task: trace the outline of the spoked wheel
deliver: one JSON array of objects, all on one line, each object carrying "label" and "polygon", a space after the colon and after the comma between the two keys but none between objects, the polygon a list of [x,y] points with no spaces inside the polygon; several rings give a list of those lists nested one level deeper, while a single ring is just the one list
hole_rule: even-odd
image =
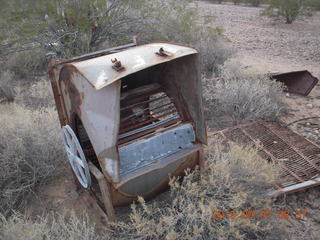
[{"label": "spoked wheel", "polygon": [[89,170],[87,162],[84,153],[80,144],[74,132],[70,126],[68,125],[67,125],[62,127],[62,133],[64,144],[68,157],[69,162],[77,178],[80,183],[84,188],[88,188],[91,184],[91,179]]}]

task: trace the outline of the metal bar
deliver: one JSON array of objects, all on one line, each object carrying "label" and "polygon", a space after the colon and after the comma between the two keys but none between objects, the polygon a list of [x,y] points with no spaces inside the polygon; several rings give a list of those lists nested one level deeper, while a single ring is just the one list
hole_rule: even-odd
[{"label": "metal bar", "polygon": [[153,84],[150,84],[139,87],[132,89],[130,89],[121,93],[120,101],[126,100],[128,99],[137,97],[142,95],[145,96],[152,93],[156,91],[160,91],[162,89],[161,85],[156,83],[151,83]]},{"label": "metal bar", "polygon": [[[130,109],[134,107],[135,107],[149,103],[159,100],[166,98],[169,98],[165,95],[154,99],[150,99],[146,101],[135,103],[131,105],[121,108],[120,111],[122,111]],[[171,100],[170,97],[169,99]]]},{"label": "metal bar", "polygon": [[112,204],[109,186],[108,185],[104,176],[100,171],[92,162],[88,162],[89,169],[92,174],[94,175],[98,182],[102,196],[103,201],[109,220],[113,222],[116,221],[116,217],[113,205]]},{"label": "metal bar", "polygon": [[176,124],[182,121],[181,117],[176,119],[174,119],[163,124],[158,126],[151,129],[148,129],[144,131],[125,137],[121,139],[119,139],[118,143],[119,145],[140,137],[159,130],[159,129],[168,127],[169,126]]},{"label": "metal bar", "polygon": [[[173,107],[175,107],[172,102],[168,102],[168,103],[158,106],[154,108],[152,108],[148,107],[134,113],[122,119],[121,118],[121,123],[123,123],[128,120],[132,118],[137,116],[137,114],[142,114],[146,113],[144,112],[148,110],[150,111],[153,111],[158,109],[169,105],[173,105]],[[156,113],[158,112],[154,112],[152,113]],[[160,112],[162,111],[157,111]]]},{"label": "metal bar", "polygon": [[175,115],[170,118],[160,121],[154,123],[138,129],[132,130],[134,131],[126,132],[124,133],[119,135],[119,139],[121,139],[134,134],[147,130],[151,129],[166,123],[170,121],[175,119],[179,119],[179,115]]},{"label": "metal bar", "polygon": [[289,186],[289,187],[282,188],[279,190],[277,190],[267,193],[268,196],[277,196],[288,193],[292,193],[301,190],[316,186],[320,185],[320,177],[317,177],[316,179],[305,181],[301,183]]},{"label": "metal bar", "polygon": [[[121,126],[120,132],[121,134],[123,133],[131,130],[144,125],[152,122],[156,120],[153,118],[142,122],[140,122],[138,123],[129,127],[122,128],[124,126]],[[177,112],[176,111],[175,109],[174,111],[170,111],[163,114],[159,116],[155,116],[158,118],[164,117]],[[131,124],[129,123],[130,124],[126,124],[126,126]]]},{"label": "metal bar", "polygon": [[[140,100],[145,101],[146,98],[151,96],[154,95],[158,94],[163,93],[163,90],[161,89],[157,89],[152,91],[147,94],[140,95],[136,96],[131,96],[121,100],[121,103],[125,102],[127,104],[125,105],[132,104],[133,104],[141,102],[142,101]],[[164,96],[166,96],[165,93]],[[133,98],[130,98],[131,97]]]}]

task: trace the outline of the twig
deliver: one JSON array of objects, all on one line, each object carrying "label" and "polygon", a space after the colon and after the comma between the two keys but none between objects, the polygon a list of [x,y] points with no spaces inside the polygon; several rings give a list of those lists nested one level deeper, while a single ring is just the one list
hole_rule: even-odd
[{"label": "twig", "polygon": [[310,117],[306,118],[303,118],[292,122],[286,125],[286,127],[287,127],[295,123],[306,120],[312,119],[316,119],[320,118],[320,117]]}]

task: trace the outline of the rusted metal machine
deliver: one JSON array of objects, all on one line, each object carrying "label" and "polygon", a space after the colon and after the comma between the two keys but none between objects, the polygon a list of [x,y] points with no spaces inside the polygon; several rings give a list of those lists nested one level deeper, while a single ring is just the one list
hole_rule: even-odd
[{"label": "rusted metal machine", "polygon": [[197,165],[203,165],[204,159],[202,146],[207,140],[206,129],[202,104],[202,94],[198,54],[196,50],[185,46],[160,42],[138,46],[131,44],[94,53],[56,63],[50,69],[49,73],[62,129],[64,143],[74,175],[82,187],[92,192],[103,205],[110,219],[115,217],[113,207],[129,204],[139,196],[149,198],[164,190],[168,184],[169,176],[181,175],[186,168],[193,168]]}]

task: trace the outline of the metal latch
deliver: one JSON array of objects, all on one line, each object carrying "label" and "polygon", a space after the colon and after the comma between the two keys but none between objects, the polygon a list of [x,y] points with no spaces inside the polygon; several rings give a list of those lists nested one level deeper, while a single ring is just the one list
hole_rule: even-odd
[{"label": "metal latch", "polygon": [[111,59],[111,61],[113,64],[112,68],[116,70],[116,71],[120,71],[124,70],[124,68],[121,63],[121,61],[118,61],[116,57],[115,59]]},{"label": "metal latch", "polygon": [[167,51],[164,50],[162,46],[157,53],[156,51],[156,54],[162,57],[166,57],[171,55],[171,53]]}]

